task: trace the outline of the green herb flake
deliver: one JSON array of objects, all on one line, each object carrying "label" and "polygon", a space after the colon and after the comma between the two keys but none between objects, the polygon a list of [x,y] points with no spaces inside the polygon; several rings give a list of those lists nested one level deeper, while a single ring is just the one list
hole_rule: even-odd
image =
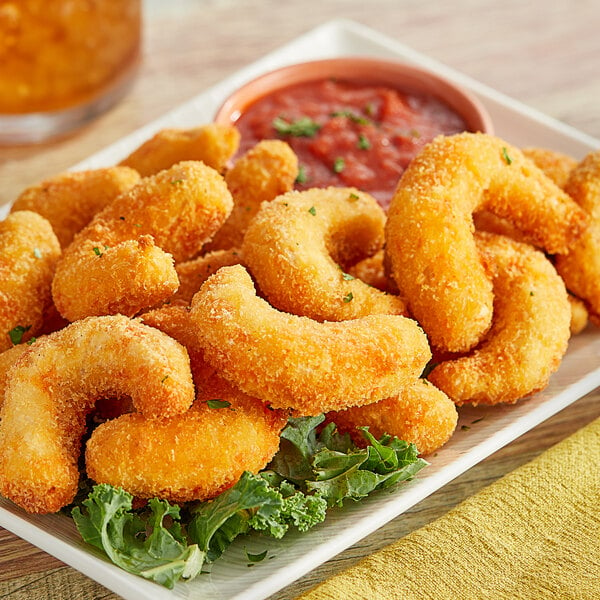
[{"label": "green herb flake", "polygon": [[376,109],[375,108],[375,104],[371,102],[364,106],[364,111],[367,115],[371,117],[375,116]]},{"label": "green herb flake", "polygon": [[360,196],[354,193],[350,193],[349,198],[349,200],[354,201],[359,200]]},{"label": "green herb flake", "polygon": [[350,281],[355,279],[355,277],[348,273],[344,272],[342,272],[342,278],[347,281]]},{"label": "green herb flake", "polygon": [[361,133],[358,138],[357,147],[362,150],[369,150],[372,146],[370,141],[365,135]]},{"label": "green herb flake", "polygon": [[513,161],[513,160],[509,155],[506,147],[503,147],[502,150],[502,156],[504,159],[507,165],[511,165]]},{"label": "green herb flake", "polygon": [[170,184],[176,186],[174,185],[179,185],[183,183],[185,181],[182,179],[172,179],[171,181],[170,179]]},{"label": "green herb flake", "polygon": [[39,248],[37,248],[37,247],[33,249],[33,256],[38,259],[40,259],[42,258],[42,254]]},{"label": "green herb flake", "polygon": [[26,326],[18,325],[8,332],[10,338],[13,345],[17,345],[21,343],[24,335],[31,327],[31,325]]},{"label": "green herb flake", "polygon": [[103,255],[103,254],[100,249],[101,248],[96,247],[93,247],[93,250],[96,255],[99,256],[99,257]]},{"label": "green herb flake", "polygon": [[462,425],[461,428],[462,431],[466,431],[470,430],[470,426],[466,425]]},{"label": "green herb flake", "polygon": [[252,554],[245,550],[247,559],[251,563],[257,563],[262,561],[266,558],[268,551],[268,550],[263,551],[262,553],[256,554]]},{"label": "green herb flake", "polygon": [[168,378],[169,380],[170,375],[168,374],[167,374],[161,379],[161,383],[164,383]]},{"label": "green herb flake", "polygon": [[316,209],[313,205],[308,211],[311,215],[316,216]]},{"label": "green herb flake", "polygon": [[478,418],[472,421],[471,424],[475,424],[482,421],[484,418],[485,417],[482,417]]},{"label": "green herb flake", "polygon": [[343,299],[344,303],[348,303],[352,301],[353,300],[353,296],[352,292],[349,292]]},{"label": "green herb flake", "polygon": [[302,117],[293,121],[288,121],[282,117],[278,117],[273,120],[272,125],[276,132],[282,136],[303,137],[314,137],[321,127],[318,123],[308,117]]},{"label": "green herb flake", "polygon": [[351,110],[341,110],[332,112],[330,117],[344,117],[357,124],[361,124],[365,125],[371,123],[368,119],[358,114]]},{"label": "green herb flake", "polygon": [[31,337],[26,343],[27,345],[31,345],[38,339],[35,337]]},{"label": "green herb flake", "polygon": [[211,399],[213,400],[208,400],[207,403],[208,407],[212,409],[220,409],[227,408],[231,406],[231,403],[225,400],[217,399]]},{"label": "green herb flake", "polygon": [[300,184],[304,184],[306,183],[308,179],[306,171],[306,167],[304,165],[300,165],[298,169],[298,174],[295,180],[295,183]]},{"label": "green herb flake", "polygon": [[345,166],[345,162],[343,158],[339,157],[334,160],[333,166],[333,170],[334,172],[339,174],[340,173],[344,170]]},{"label": "green herb flake", "polygon": [[530,291],[530,296],[534,296],[535,294],[535,292],[534,291]]}]

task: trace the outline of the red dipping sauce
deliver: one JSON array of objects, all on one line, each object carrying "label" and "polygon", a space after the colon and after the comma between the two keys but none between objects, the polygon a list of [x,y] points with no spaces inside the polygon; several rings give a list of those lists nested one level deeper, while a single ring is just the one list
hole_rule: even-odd
[{"label": "red dipping sauce", "polygon": [[241,134],[240,152],[244,152],[261,140],[277,138],[288,142],[298,156],[300,168],[296,189],[331,186],[353,186],[370,193],[387,209],[399,178],[411,160],[424,146],[439,134],[451,135],[468,129],[465,121],[448,106],[433,96],[405,92],[381,85],[368,85],[331,79],[325,79],[294,85],[269,94],[248,107],[235,123]]}]

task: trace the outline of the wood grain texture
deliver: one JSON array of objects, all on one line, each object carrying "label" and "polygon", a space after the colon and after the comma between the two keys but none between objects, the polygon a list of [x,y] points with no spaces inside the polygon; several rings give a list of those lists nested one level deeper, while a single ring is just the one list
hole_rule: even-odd
[{"label": "wood grain texture", "polygon": [[[591,135],[600,138],[600,73],[598,69],[600,5],[596,0],[543,0],[494,2],[490,0],[370,0],[289,0],[169,0],[146,0],[145,51],[139,74],[128,96],[118,106],[72,137],[50,144],[33,147],[0,147],[0,204],[13,201],[24,187],[65,169],[194,96],[249,63],[327,20],[344,17],[363,23],[482,82]],[[600,416],[600,392],[596,391],[511,443],[390,523],[274,596],[270,600],[290,600],[332,574],[345,569],[367,555],[449,511],[453,506]],[[117,596],[74,570],[0,528],[0,598],[11,600],[38,600],[76,598],[116,600]]]}]

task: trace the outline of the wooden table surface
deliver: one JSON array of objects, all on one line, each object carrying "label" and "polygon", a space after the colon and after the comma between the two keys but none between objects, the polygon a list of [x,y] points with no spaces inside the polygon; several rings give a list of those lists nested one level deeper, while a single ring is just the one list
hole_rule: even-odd
[{"label": "wooden table surface", "polygon": [[[595,0],[505,0],[501,2],[489,0],[369,0],[310,0],[281,2],[273,0],[147,0],[145,10],[145,49],[140,73],[129,95],[114,109],[69,139],[36,147],[0,148],[0,204],[12,201],[23,187],[64,169],[150,121],[251,62],[323,22],[342,17],[365,24],[480,81],[593,136],[600,139],[600,4]],[[454,505],[600,416],[600,391],[595,391],[502,449],[389,524],[272,597],[277,600],[290,599],[330,575],[352,565],[362,557],[444,514]],[[114,598],[118,597],[73,569],[0,528],[0,599]]]}]

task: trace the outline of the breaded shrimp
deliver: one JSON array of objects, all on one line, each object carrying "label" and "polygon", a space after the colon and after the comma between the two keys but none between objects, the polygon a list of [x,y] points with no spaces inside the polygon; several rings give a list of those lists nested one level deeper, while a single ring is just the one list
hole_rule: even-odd
[{"label": "breaded shrimp", "polygon": [[234,200],[234,207],[230,216],[206,247],[205,251],[240,247],[246,230],[250,221],[258,211],[262,202],[270,201],[293,188],[298,172],[298,159],[287,143],[277,140],[263,140],[239,158],[224,177]]},{"label": "breaded shrimp", "polygon": [[465,351],[476,345],[489,328],[492,320],[492,285],[479,258],[473,235],[473,212],[484,209],[508,219],[549,253],[565,252],[587,227],[587,214],[518,150],[499,138],[484,134],[463,133],[453,136],[436,138],[413,160],[401,178],[390,206],[386,228],[386,251],[389,256],[392,274],[402,296],[406,299],[409,311],[422,325],[434,347],[443,351],[458,352]]},{"label": "breaded shrimp", "polygon": [[588,154],[573,171],[564,189],[590,217],[590,226],[584,234],[570,247],[566,253],[560,254],[556,257],[556,266],[558,271],[563,278],[569,291],[584,301],[590,313],[591,320],[600,326],[600,150]]},{"label": "breaded shrimp", "polygon": [[214,250],[192,260],[179,263],[175,265],[180,284],[171,301],[181,302],[186,304],[190,303],[193,296],[200,288],[203,282],[220,268],[224,266],[230,266],[242,263],[241,250],[235,248],[231,248],[226,250]]},{"label": "breaded shrimp", "polygon": [[85,319],[36,341],[17,361],[10,371],[0,421],[0,493],[29,512],[41,513],[54,512],[71,502],[76,492],[79,478],[78,461],[81,439],[85,429],[85,418],[98,399],[113,396],[130,396],[137,411],[153,418],[166,417],[186,411],[193,402],[194,390],[187,353],[181,345],[162,332],[122,316],[106,316]]},{"label": "breaded shrimp", "polygon": [[309,415],[370,403],[394,395],[419,376],[431,355],[425,335],[416,322],[398,315],[374,315],[347,321],[322,323],[306,318],[279,312],[257,296],[251,279],[244,267],[238,265],[222,268],[205,282],[192,300],[191,317],[204,350],[205,358],[222,376],[247,394],[260,398],[274,407],[294,409],[298,414]]},{"label": "breaded shrimp", "polygon": [[506,237],[492,234],[478,233],[476,239],[478,250],[491,273],[494,295],[494,315],[492,327],[480,345],[463,357],[444,361],[433,369],[427,378],[442,390],[457,404],[485,404],[512,403],[545,387],[551,375],[558,367],[567,348],[570,333],[571,311],[564,284],[553,266],[543,253],[526,244],[519,243]]},{"label": "breaded shrimp", "polygon": [[18,211],[8,215],[6,219],[0,222],[0,352],[9,348],[15,343],[28,340],[41,330],[45,312],[51,304],[51,284],[57,262],[60,256],[60,246],[49,222],[37,213],[29,211]]},{"label": "breaded shrimp", "polygon": [[264,468],[279,448],[279,433],[288,421],[284,412],[271,410],[261,401],[251,398],[229,386],[207,402],[197,401],[188,412],[168,418],[147,418],[139,414],[128,414],[102,424],[95,430],[87,444],[86,453],[86,467],[88,476],[95,481],[121,487],[136,496],[144,498],[160,497],[175,502],[210,499],[236,483],[245,470],[255,473]]},{"label": "breaded shrimp", "polygon": [[12,206],[11,212],[18,210],[31,210],[43,216],[50,222],[62,248],[68,247],[75,234],[88,224],[96,214],[118,196],[139,182],[140,176],[135,170],[127,167],[109,167],[99,169],[59,174],[23,191]]},{"label": "breaded shrimp", "polygon": [[52,289],[54,302],[61,315],[71,321],[91,315],[115,314],[120,313],[131,316],[148,307],[156,305],[170,297],[177,290],[178,280],[173,261],[183,261],[192,258],[221,225],[231,211],[233,201],[222,177],[213,169],[199,162],[190,161],[181,163],[154,176],[146,178],[127,192],[119,196],[108,206],[94,217],[93,221],[77,235],[65,252],[57,267]]},{"label": "breaded shrimp", "polygon": [[403,389],[397,396],[364,406],[351,408],[337,412],[331,412],[326,415],[328,421],[334,422],[340,432],[349,434],[357,445],[364,445],[365,441],[357,427],[368,426],[370,432],[376,439],[387,433],[407,442],[414,443],[421,455],[431,454],[445,444],[451,437],[456,427],[458,416],[456,407],[446,394],[424,379],[420,379]]},{"label": "breaded shrimp", "polygon": [[201,161],[219,172],[223,172],[228,162],[238,149],[240,139],[240,135],[236,127],[216,124],[208,124],[196,128],[188,129],[163,129],[157,133],[120,162],[120,166],[127,166],[136,170],[144,177],[155,174],[162,170],[167,169],[182,161]]},{"label": "breaded shrimp", "polygon": [[247,229],[242,248],[243,259],[261,291],[273,306],[283,311],[321,321],[339,321],[374,314],[406,314],[405,304],[399,297],[385,293],[348,274],[344,269],[380,250],[383,244],[385,214],[374,198],[354,188],[315,188],[300,192],[291,191],[263,205]]}]

